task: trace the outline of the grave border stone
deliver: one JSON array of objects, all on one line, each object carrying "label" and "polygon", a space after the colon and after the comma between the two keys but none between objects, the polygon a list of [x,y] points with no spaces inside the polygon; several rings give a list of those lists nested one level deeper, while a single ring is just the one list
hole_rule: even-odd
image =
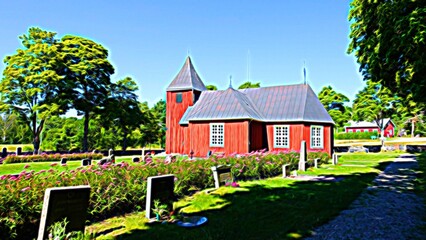
[{"label": "grave border stone", "polygon": [[306,141],[302,140],[301,142],[300,153],[298,169],[300,171],[306,171],[306,164],[307,154]]}]

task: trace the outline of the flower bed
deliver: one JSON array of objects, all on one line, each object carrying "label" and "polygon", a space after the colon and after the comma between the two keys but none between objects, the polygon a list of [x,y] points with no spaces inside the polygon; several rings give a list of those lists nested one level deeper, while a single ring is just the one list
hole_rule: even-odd
[{"label": "flower bed", "polygon": [[[39,225],[44,193],[46,188],[64,186],[87,185],[92,186],[88,214],[89,221],[95,221],[107,218],[111,216],[134,211],[144,210],[147,184],[147,177],[166,174],[175,174],[175,193],[179,198],[194,191],[214,186],[213,176],[210,168],[216,165],[231,164],[233,173],[237,180],[242,180],[272,177],[281,174],[283,164],[290,164],[292,169],[296,169],[299,153],[263,153],[259,152],[240,156],[232,155],[224,158],[214,157],[204,160],[184,160],[168,162],[162,159],[155,159],[149,163],[137,165],[130,165],[123,163],[112,165],[81,167],[75,170],[65,171],[60,171],[54,168],[37,172],[31,171],[24,171],[18,176],[1,176],[0,181],[0,239],[14,238],[25,239],[31,239],[36,237],[37,230]],[[329,157],[326,153],[308,153],[309,158],[321,157],[321,162],[327,161]]]},{"label": "flower bed", "polygon": [[57,153],[59,154],[51,154],[29,155],[19,155],[19,156],[12,154],[3,159],[3,163],[7,164],[8,163],[14,163],[35,162],[46,162],[59,161],[63,158],[66,158],[68,160],[79,160],[87,158],[90,158],[96,160],[96,159],[100,159],[104,156],[103,155],[99,153],[87,153],[65,154],[61,154]]}]

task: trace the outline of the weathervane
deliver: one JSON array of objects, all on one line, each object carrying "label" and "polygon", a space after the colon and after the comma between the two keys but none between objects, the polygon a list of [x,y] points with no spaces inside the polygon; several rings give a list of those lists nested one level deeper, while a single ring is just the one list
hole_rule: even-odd
[{"label": "weathervane", "polygon": [[304,84],[306,85],[307,84],[306,79],[306,65],[304,60],[304,66],[303,70],[304,76]]}]

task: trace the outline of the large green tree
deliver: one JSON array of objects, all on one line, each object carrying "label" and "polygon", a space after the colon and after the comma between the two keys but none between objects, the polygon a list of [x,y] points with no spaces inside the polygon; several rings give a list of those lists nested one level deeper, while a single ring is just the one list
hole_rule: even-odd
[{"label": "large green tree", "polygon": [[110,76],[114,73],[114,69],[108,59],[108,50],[100,44],[88,39],[81,37],[68,35],[63,37],[61,41],[61,52],[62,60],[65,66],[62,71],[66,79],[71,81],[75,84],[72,89],[72,96],[73,106],[79,114],[84,115],[84,130],[82,147],[84,151],[88,151],[88,139],[90,118],[95,114],[100,112],[105,109],[108,97],[108,88],[111,83]]},{"label": "large green tree", "polygon": [[358,121],[374,121],[382,130],[384,126],[384,120],[382,119],[391,117],[395,113],[396,109],[396,103],[401,100],[387,88],[377,83],[371,81],[367,81],[367,85],[357,94],[353,104],[353,120]]},{"label": "large green tree", "polygon": [[426,86],[426,0],[353,0],[350,5],[349,21],[351,22],[350,43],[348,49],[348,53],[353,53],[360,65],[360,70],[365,80],[371,80],[381,84],[397,94],[401,97],[405,97],[411,94],[414,101],[419,102],[426,103],[424,93]]},{"label": "large green tree", "polygon": [[146,121],[145,116],[141,111],[139,107],[138,97],[135,92],[139,89],[135,81],[131,77],[127,77],[112,84],[111,84],[110,88],[109,97],[105,113],[106,119],[109,119],[111,124],[116,126],[121,134],[121,143],[122,151],[125,151],[128,146],[128,138],[132,131],[139,127],[142,123]]},{"label": "large green tree", "polygon": [[30,28],[27,34],[20,36],[22,46],[14,55],[8,56],[3,60],[6,66],[3,72],[3,77],[0,83],[1,102],[0,106],[2,111],[15,113],[19,117],[20,121],[27,125],[31,130],[33,140],[34,152],[38,152],[40,145],[40,135],[43,130],[45,123],[51,116],[60,114],[65,112],[68,106],[67,101],[67,92],[62,90],[67,88],[67,83],[57,71],[61,64],[58,51],[58,41],[55,37],[56,33],[43,30],[39,28]]},{"label": "large green tree", "polygon": [[351,112],[349,108],[344,104],[349,102],[349,98],[343,94],[337,92],[330,86],[324,86],[318,95],[319,99],[332,118],[335,123],[337,127],[343,127],[348,121],[351,117]]}]

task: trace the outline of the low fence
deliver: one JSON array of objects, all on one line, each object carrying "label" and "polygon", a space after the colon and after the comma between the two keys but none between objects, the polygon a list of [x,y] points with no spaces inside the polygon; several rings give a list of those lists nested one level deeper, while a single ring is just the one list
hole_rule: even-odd
[{"label": "low fence", "polygon": [[[406,145],[400,144],[386,145],[386,143],[384,147],[386,151],[393,151],[398,150],[405,151],[411,153],[426,152],[426,145]],[[377,145],[364,145],[363,147],[369,150],[367,151],[369,152],[376,153],[381,151],[382,147],[383,146]],[[351,147],[352,146],[337,146],[333,148],[334,152],[349,152]]]}]

